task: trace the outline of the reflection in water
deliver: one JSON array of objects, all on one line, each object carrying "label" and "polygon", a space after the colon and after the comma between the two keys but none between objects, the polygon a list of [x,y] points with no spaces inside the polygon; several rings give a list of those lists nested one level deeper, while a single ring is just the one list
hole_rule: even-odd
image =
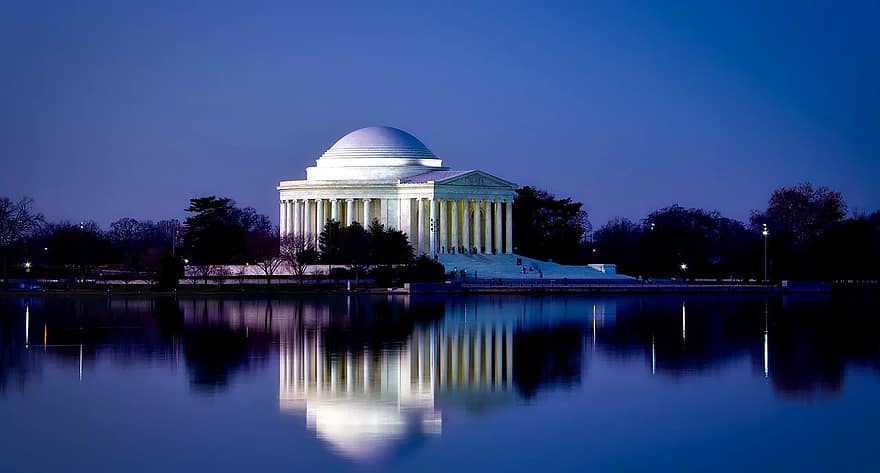
[{"label": "reflection in water", "polygon": [[713,377],[724,367],[744,362],[753,377],[788,398],[840,392],[849,366],[864,365],[880,373],[880,320],[875,316],[876,300],[869,298],[710,296],[669,296],[641,297],[374,297],[274,300],[101,298],[97,297],[0,298],[0,399],[12,385],[24,389],[50,360],[87,386],[100,359],[126,366],[141,363],[183,370],[194,395],[221,394],[231,385],[264,370],[278,359],[278,402],[282,413],[304,416],[306,426],[340,455],[359,460],[379,458],[437,436],[443,429],[443,416],[452,412],[479,413],[521,402],[542,402],[548,392],[610,382],[589,373],[591,365],[613,362],[616,369],[639,369],[655,384],[701,376]]},{"label": "reflection in water", "polygon": [[393,441],[425,434],[439,434],[441,429],[440,413],[434,409],[434,373],[423,369],[423,347],[409,341],[401,348],[391,348],[376,350],[366,348],[359,350],[353,347],[335,352],[328,352],[321,330],[303,329],[282,336],[280,347],[280,375],[279,398],[282,411],[305,412],[308,427],[342,454],[362,460],[376,457],[384,453]]}]

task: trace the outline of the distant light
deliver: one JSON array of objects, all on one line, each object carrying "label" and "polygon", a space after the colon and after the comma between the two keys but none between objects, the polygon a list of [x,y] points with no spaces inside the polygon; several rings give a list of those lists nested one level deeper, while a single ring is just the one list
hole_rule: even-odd
[{"label": "distant light", "polygon": [[687,270],[687,265],[686,263],[683,263],[680,265],[680,269],[683,270]]},{"label": "distant light", "polygon": [[183,259],[185,260],[183,260],[185,264],[189,264],[189,260],[185,258]]},{"label": "distant light", "polygon": [[762,231],[762,235],[766,237],[767,236],[769,235],[769,232],[766,228]]},{"label": "distant light", "polygon": [[44,247],[44,251],[48,251],[48,247]]},{"label": "distant light", "polygon": [[24,264],[24,268],[26,269],[30,269],[31,267],[31,263],[30,261],[26,261]]}]

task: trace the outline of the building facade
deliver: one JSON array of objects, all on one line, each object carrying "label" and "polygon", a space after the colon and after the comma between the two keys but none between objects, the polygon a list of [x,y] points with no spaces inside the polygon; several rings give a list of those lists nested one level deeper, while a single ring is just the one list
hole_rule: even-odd
[{"label": "building facade", "polygon": [[367,228],[374,219],[389,228],[403,231],[418,254],[513,254],[512,207],[517,185],[479,170],[455,170],[442,166],[442,160],[436,156],[419,140],[407,132],[392,127],[368,127],[353,131],[340,139],[317,159],[315,166],[307,168],[305,180],[282,181],[277,188],[280,199],[280,235],[302,236],[317,243],[318,236],[328,220],[335,220],[347,226],[356,221]]}]

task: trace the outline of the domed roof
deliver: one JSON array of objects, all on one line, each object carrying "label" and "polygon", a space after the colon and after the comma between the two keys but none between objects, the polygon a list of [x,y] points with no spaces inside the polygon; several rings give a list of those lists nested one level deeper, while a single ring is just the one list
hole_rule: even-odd
[{"label": "domed roof", "polygon": [[383,126],[371,126],[352,131],[341,138],[322,155],[320,159],[383,158],[431,159],[436,157],[420,140],[405,131],[396,128]]}]

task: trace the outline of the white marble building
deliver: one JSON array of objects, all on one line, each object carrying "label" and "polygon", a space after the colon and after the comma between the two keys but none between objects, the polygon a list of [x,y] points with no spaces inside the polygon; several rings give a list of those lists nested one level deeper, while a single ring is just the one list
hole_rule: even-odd
[{"label": "white marble building", "polygon": [[417,254],[438,255],[467,253],[490,254],[512,254],[514,246],[512,235],[512,206],[517,185],[479,170],[454,170],[447,167],[419,140],[405,131],[389,127],[368,127],[353,131],[340,139],[317,159],[315,166],[307,168],[305,180],[282,181],[277,188],[280,199],[280,235],[303,235],[316,241],[325,222],[331,218],[349,226],[355,220],[366,227],[374,219],[385,225],[405,232]]}]

